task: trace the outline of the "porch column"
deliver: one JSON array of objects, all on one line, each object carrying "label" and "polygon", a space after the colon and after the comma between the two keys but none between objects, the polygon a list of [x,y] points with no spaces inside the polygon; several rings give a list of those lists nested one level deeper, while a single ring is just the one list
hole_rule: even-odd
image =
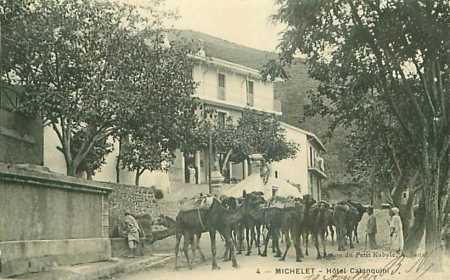
[{"label": "porch column", "polygon": [[201,163],[200,165],[201,158],[200,151],[196,151],[195,154],[195,165],[197,172],[197,184],[200,184],[202,180]]},{"label": "porch column", "polygon": [[243,179],[244,179],[248,177],[248,162],[249,161],[245,160],[243,162]]},{"label": "porch column", "polygon": [[232,162],[227,163],[229,164],[229,173],[230,183],[231,181],[231,180],[233,176],[233,172],[232,168],[233,170],[233,166]]},{"label": "porch column", "polygon": [[180,163],[181,169],[181,181],[182,183],[186,183],[185,163],[184,153],[182,151],[180,154],[181,165]]}]

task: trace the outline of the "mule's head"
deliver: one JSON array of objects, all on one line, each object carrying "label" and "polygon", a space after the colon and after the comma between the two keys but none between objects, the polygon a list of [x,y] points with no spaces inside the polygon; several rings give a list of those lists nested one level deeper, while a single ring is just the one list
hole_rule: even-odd
[{"label": "mule's head", "polygon": [[264,198],[265,197],[258,192],[253,192],[246,195],[245,202],[247,206],[252,206],[257,207],[265,205],[266,201]]},{"label": "mule's head", "polygon": [[305,205],[305,206],[309,208],[310,207],[316,203],[316,201],[310,194],[307,194],[303,195],[303,202]]},{"label": "mule's head", "polygon": [[223,197],[221,204],[226,208],[232,210],[232,209],[236,209],[238,204],[237,199],[233,197],[225,197],[224,199]]}]

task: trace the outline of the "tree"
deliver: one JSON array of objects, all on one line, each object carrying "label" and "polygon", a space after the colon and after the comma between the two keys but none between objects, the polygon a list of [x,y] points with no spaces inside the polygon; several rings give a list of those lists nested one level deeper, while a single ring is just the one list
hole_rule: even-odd
[{"label": "tree", "polygon": [[[67,175],[74,176],[85,166],[98,167],[104,154],[93,157],[89,156],[92,151],[108,153],[109,149],[104,145],[112,137],[118,137],[127,126],[134,113],[134,92],[128,90],[122,83],[129,76],[125,70],[133,66],[137,69],[146,63],[142,58],[132,61],[126,58],[132,49],[143,42],[141,34],[160,32],[160,19],[155,17],[151,20],[141,17],[134,8],[103,1],[70,0],[30,1],[7,5],[6,11],[17,11],[4,26],[2,36],[10,44],[6,45],[7,58],[2,52],[2,59],[8,66],[2,73],[1,79],[8,84],[19,84],[26,90],[21,99],[22,111],[30,115],[40,117],[45,125],[51,125],[62,145],[58,148],[64,154],[67,170]],[[134,79],[146,78],[135,74]],[[95,160],[88,163],[89,159]]]},{"label": "tree", "polygon": [[[125,8],[93,1],[51,0],[53,1],[29,1],[21,25],[23,33],[16,35],[17,45],[11,52],[22,54],[22,59],[17,59],[6,76],[14,75],[25,90],[21,102],[23,111],[31,115],[41,117],[45,124],[52,126],[61,143],[60,149],[64,154],[68,175],[75,176],[80,165],[95,145],[113,134],[117,127],[116,108],[121,105],[120,93],[114,90],[114,84],[110,82],[113,77],[114,57],[126,48],[122,38],[127,27],[120,27],[121,21],[128,16]],[[84,133],[83,141],[75,154],[73,144],[73,136],[78,133]]]},{"label": "tree", "polygon": [[13,78],[8,75],[10,71],[14,66],[17,60],[20,60],[23,53],[23,48],[22,50],[14,48],[17,42],[16,39],[23,30],[23,26],[21,23],[27,12],[28,7],[26,4],[16,1],[2,0],[0,3],[0,63],[0,81],[9,80]]},{"label": "tree", "polygon": [[[93,176],[106,162],[105,156],[113,151],[113,143],[111,143],[110,139],[104,138],[102,141],[98,141],[92,148],[86,156],[80,163],[76,172],[77,176],[82,176],[83,173],[85,173],[88,180],[92,180]],[[77,154],[79,149],[81,148],[85,140],[86,135],[82,129],[72,135],[72,143],[71,143],[73,154]]]},{"label": "tree", "polygon": [[[142,35],[135,46],[122,59],[127,67],[122,68],[128,75],[119,77],[119,82],[123,91],[134,92],[131,98],[133,105],[132,112],[128,114],[129,108],[124,108],[120,113],[126,117],[126,128],[121,131],[122,138],[130,140],[122,143],[124,147],[121,153],[121,161],[123,166],[136,173],[135,182],[138,186],[140,176],[147,170],[167,170],[175,156],[175,150],[183,147],[194,140],[193,133],[197,124],[196,108],[197,103],[193,96],[196,86],[191,74],[192,62],[188,55],[191,51],[188,46],[177,44],[166,45],[163,33],[156,32]],[[143,60],[143,63],[132,63],[138,60]]]},{"label": "tree", "polygon": [[238,127],[243,139],[242,143],[247,143],[249,147],[247,155],[257,153],[262,154],[266,162],[270,163],[272,162],[294,157],[299,148],[298,145],[291,141],[287,140],[285,133],[285,129],[281,127],[281,124],[273,115],[252,110],[244,111],[240,120],[239,119]]},{"label": "tree", "polygon": [[381,104],[385,113],[392,119],[401,142],[412,148],[407,151],[407,158],[412,161],[422,175],[421,185],[424,193],[426,239],[427,265],[437,269],[441,269],[440,234],[447,197],[449,126],[450,119],[448,94],[450,73],[450,32],[448,28],[449,20],[450,4],[447,0],[433,1],[348,1],[343,0],[329,1],[298,1],[278,0],[279,9],[275,19],[287,25],[280,46],[282,60],[287,64],[298,51],[306,55],[311,76],[321,82],[318,92],[320,103],[337,122],[346,122],[350,124],[362,120],[360,113],[366,106],[370,106],[373,102]]},{"label": "tree", "polygon": [[[214,111],[208,112],[203,116],[211,115],[209,121],[204,121],[200,134],[204,135],[201,139],[208,140],[208,135],[211,134],[214,152],[219,155],[219,164],[220,172],[225,175],[230,161],[237,163],[248,159],[251,154],[259,153],[263,155],[266,162],[268,163],[294,157],[299,148],[297,144],[286,139],[285,132],[280,123],[273,115],[253,110],[245,109],[240,118],[236,120],[229,117],[222,124],[217,117],[217,115]],[[207,148],[207,142],[203,144]]]}]

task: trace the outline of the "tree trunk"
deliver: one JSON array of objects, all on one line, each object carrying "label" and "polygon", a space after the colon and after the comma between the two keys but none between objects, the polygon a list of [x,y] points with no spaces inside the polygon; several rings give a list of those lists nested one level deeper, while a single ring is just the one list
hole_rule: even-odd
[{"label": "tree trunk", "polygon": [[226,177],[225,176],[225,173],[227,169],[227,166],[233,150],[231,148],[227,153],[224,159],[223,160],[222,166],[221,168],[221,172],[222,176]]},{"label": "tree trunk", "polygon": [[426,234],[425,238],[426,258],[426,267],[431,267],[431,271],[442,271],[442,262],[441,239],[441,226],[440,215],[439,210],[438,183],[434,183],[429,186],[425,191],[425,222]]},{"label": "tree trunk", "polygon": [[425,201],[423,195],[422,197],[419,206],[414,213],[414,220],[413,225],[409,228],[408,233],[406,236],[404,247],[404,253],[407,257],[411,257],[415,256],[418,248],[425,232]]},{"label": "tree trunk", "polygon": [[115,172],[116,170],[116,183],[120,183],[120,165],[122,149],[122,139],[123,138],[119,137],[119,148],[118,155],[116,159]]},{"label": "tree trunk", "polygon": [[120,156],[118,156],[116,162],[115,170],[116,172],[116,183],[120,183]]},{"label": "tree trunk", "polygon": [[142,173],[141,173],[139,169],[137,171],[136,169],[135,180],[135,185],[138,186],[139,186],[140,181],[140,177]]},{"label": "tree trunk", "polygon": [[67,159],[65,160],[69,162],[66,162],[66,172],[67,176],[76,177],[77,175],[77,167],[75,167],[75,165],[73,161],[68,161]]},{"label": "tree trunk", "polygon": [[404,238],[406,240],[409,233],[408,229],[409,230],[412,217],[413,202],[415,198],[416,194],[415,192],[410,189],[409,196],[406,205],[401,205],[400,210],[400,214],[402,221]]}]

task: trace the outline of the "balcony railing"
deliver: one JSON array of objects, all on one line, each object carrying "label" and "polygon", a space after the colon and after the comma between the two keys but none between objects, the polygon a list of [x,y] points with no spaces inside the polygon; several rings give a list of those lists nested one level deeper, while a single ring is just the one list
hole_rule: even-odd
[{"label": "balcony railing", "polygon": [[313,162],[312,166],[309,166],[308,169],[311,172],[322,178],[327,178],[327,176],[325,172],[324,160],[320,157],[316,157]]},{"label": "balcony railing", "polygon": [[316,157],[314,163],[314,167],[324,172],[325,171],[324,160],[322,157]]}]

